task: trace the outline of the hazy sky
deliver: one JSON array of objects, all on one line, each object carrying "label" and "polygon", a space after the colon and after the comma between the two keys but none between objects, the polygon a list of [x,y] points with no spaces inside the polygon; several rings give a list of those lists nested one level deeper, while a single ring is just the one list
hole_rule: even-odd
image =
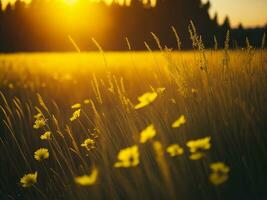
[{"label": "hazy sky", "polygon": [[210,1],[212,5],[211,12],[210,12],[213,17],[216,10],[218,12],[220,23],[224,19],[227,14],[230,18],[232,26],[236,26],[240,21],[245,27],[252,26],[267,24],[267,0],[210,0]]}]

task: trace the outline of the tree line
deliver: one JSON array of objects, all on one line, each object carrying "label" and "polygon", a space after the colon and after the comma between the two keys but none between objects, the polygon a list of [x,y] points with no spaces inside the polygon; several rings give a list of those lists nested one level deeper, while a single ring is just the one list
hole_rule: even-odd
[{"label": "tree line", "polygon": [[[6,52],[29,51],[70,51],[74,50],[73,46],[69,40],[69,35],[82,50],[98,50],[91,40],[93,38],[102,46],[104,50],[127,50],[127,44],[125,38],[127,37],[131,44],[131,48],[135,50],[143,50],[147,47],[144,44],[145,41],[153,50],[157,48],[155,41],[150,32],[155,34],[165,46],[172,48],[177,48],[177,41],[172,29],[174,27],[180,39],[182,49],[191,49],[192,45],[188,28],[190,21],[194,22],[197,31],[205,45],[206,49],[214,46],[214,40],[216,40],[219,48],[223,47],[227,31],[230,29],[231,47],[244,47],[247,38],[253,46],[258,47],[261,45],[261,39],[266,31],[266,27],[251,29],[244,29],[241,24],[237,29],[232,29],[230,23],[230,19],[226,17],[223,24],[219,24],[217,13],[213,18],[209,14],[209,10],[211,6],[210,2],[202,3],[202,0],[158,0],[156,8],[144,4],[137,0],[132,0],[131,6],[122,6],[114,3],[109,6],[102,2],[96,3],[86,0],[79,0],[76,4],[70,5],[62,1],[54,0],[33,0],[29,5],[21,1],[16,1],[14,5],[8,4],[6,8],[0,11],[0,52]],[[0,5],[2,7],[1,0]]]}]

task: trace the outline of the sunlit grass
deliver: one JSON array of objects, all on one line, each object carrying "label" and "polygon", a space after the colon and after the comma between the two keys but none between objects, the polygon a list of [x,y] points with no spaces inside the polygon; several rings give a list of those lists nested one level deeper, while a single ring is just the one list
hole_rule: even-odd
[{"label": "sunlit grass", "polygon": [[[155,52],[104,53],[100,53],[28,54],[0,55],[1,116],[0,159],[0,195],[29,199],[156,199],[217,199],[229,199],[229,194],[239,198],[244,194],[264,195],[266,175],[264,161],[266,157],[266,115],[267,89],[266,50],[251,51],[247,49],[234,51],[202,50],[187,52],[172,52],[168,49]],[[250,190],[242,189],[249,186]]]}]

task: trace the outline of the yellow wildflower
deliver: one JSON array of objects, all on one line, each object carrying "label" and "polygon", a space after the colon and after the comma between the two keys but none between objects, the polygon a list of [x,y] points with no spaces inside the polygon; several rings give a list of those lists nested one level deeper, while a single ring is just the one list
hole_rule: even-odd
[{"label": "yellow wildflower", "polygon": [[38,113],[35,115],[34,116],[35,119],[39,119],[43,117],[42,113]]},{"label": "yellow wildflower", "polygon": [[139,163],[139,152],[138,147],[139,146],[135,145],[134,146],[123,149],[120,151],[117,157],[118,157],[118,163],[117,161],[114,165],[114,167],[118,168],[119,167],[124,167],[124,168],[137,166]]},{"label": "yellow wildflower", "polygon": [[184,115],[181,115],[177,120],[172,123],[172,128],[178,128],[182,125],[186,123],[186,119]]},{"label": "yellow wildflower", "polygon": [[40,139],[43,140],[51,140],[51,134],[53,134],[49,131],[46,131],[42,136],[41,134]]},{"label": "yellow wildflower", "polygon": [[90,100],[89,99],[85,99],[84,102],[84,104],[89,104],[90,102]]},{"label": "yellow wildflower", "polygon": [[195,153],[200,150],[206,150],[210,149],[211,145],[210,141],[211,139],[211,137],[204,137],[206,138],[202,138],[195,140],[188,141],[186,145],[190,148],[190,152],[193,153]]},{"label": "yellow wildflower", "polygon": [[88,186],[92,185],[96,182],[98,175],[98,171],[95,167],[90,175],[86,175],[75,177],[75,183],[82,186]]},{"label": "yellow wildflower", "polygon": [[209,177],[210,182],[215,185],[219,185],[223,183],[228,180],[229,176],[228,174],[230,170],[230,168],[225,164],[221,162],[218,162],[210,164],[210,168],[212,171],[212,172]]},{"label": "yellow wildflower", "polygon": [[218,172],[227,173],[231,170],[230,169],[227,165],[222,162],[215,162],[217,163],[212,163],[210,164],[210,168],[211,168],[213,172]]},{"label": "yellow wildflower", "polygon": [[74,112],[71,118],[70,117],[70,121],[73,121],[80,117],[80,115],[81,109],[79,109],[75,111]]},{"label": "yellow wildflower", "polygon": [[170,145],[169,148],[168,146],[166,151],[170,154],[169,155],[173,157],[178,155],[182,155],[184,153],[184,149],[177,144],[172,144],[174,145]]},{"label": "yellow wildflower", "polygon": [[141,135],[140,139],[140,143],[144,143],[148,141],[148,140],[153,138],[154,136],[155,138],[156,132],[156,131],[154,127],[154,125],[151,125],[149,126],[143,130],[140,134]]},{"label": "yellow wildflower", "polygon": [[95,141],[92,139],[89,138],[85,140],[81,145],[81,146],[85,148],[89,151],[93,149],[94,148],[95,148],[94,144],[95,146]]},{"label": "yellow wildflower", "polygon": [[209,150],[211,146],[210,139],[211,141],[211,137],[204,137],[206,138],[202,138],[195,140],[188,141],[186,145],[188,146],[191,153],[192,153],[189,158],[192,160],[198,160],[205,156],[204,152],[202,151],[207,150]]},{"label": "yellow wildflower", "polygon": [[44,127],[46,124],[46,120],[45,119],[41,117],[42,118],[37,118],[35,121],[34,125],[33,126],[34,129],[38,129]]},{"label": "yellow wildflower", "polygon": [[138,109],[139,109],[144,107],[150,104],[151,103],[157,98],[158,94],[155,92],[148,92],[142,95],[143,96],[138,97],[139,103],[140,104],[138,104],[133,108]]},{"label": "yellow wildflower", "polygon": [[206,155],[202,152],[195,152],[197,153],[192,153],[189,157],[189,159],[194,160],[198,160],[204,157]]},{"label": "yellow wildflower", "polygon": [[34,154],[34,158],[38,161],[40,161],[48,158],[49,156],[49,154],[48,149],[44,148],[39,148],[41,149],[36,150]]},{"label": "yellow wildflower", "polygon": [[30,187],[37,182],[37,172],[33,173],[31,173],[25,174],[20,180],[21,185],[22,183],[22,187]]},{"label": "yellow wildflower", "polygon": [[77,109],[81,108],[81,104],[79,103],[75,104],[70,107],[73,109]]}]

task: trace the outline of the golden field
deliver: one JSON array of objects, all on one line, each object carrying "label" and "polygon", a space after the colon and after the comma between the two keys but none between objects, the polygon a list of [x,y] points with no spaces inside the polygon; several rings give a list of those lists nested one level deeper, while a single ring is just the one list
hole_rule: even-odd
[{"label": "golden field", "polygon": [[267,170],[267,52],[263,49],[256,50],[249,47],[241,50],[221,50],[179,51],[175,52],[166,48],[154,53],[150,50],[146,52],[108,53],[103,52],[87,53],[37,53],[0,55],[0,174],[0,199],[7,199],[227,199],[263,199],[267,197],[266,186]]}]

